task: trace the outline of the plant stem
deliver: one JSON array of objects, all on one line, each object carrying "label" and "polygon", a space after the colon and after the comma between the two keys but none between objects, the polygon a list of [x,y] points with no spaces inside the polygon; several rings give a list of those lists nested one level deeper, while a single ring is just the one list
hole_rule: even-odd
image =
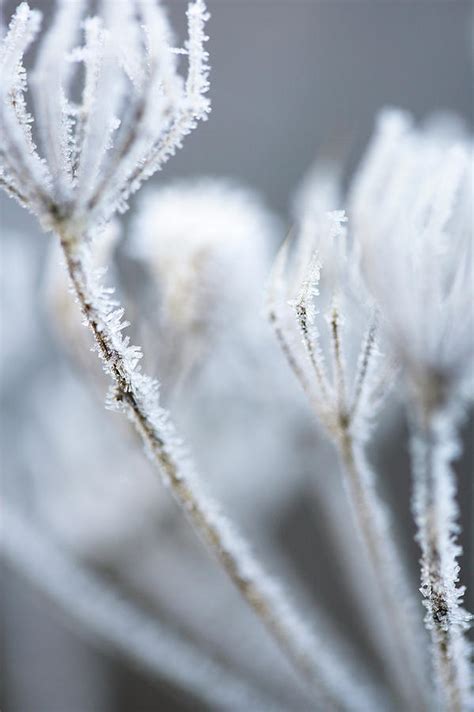
[{"label": "plant stem", "polygon": [[425,599],[424,604],[427,610],[425,624],[431,635],[431,649],[435,678],[445,709],[451,712],[461,712],[469,707],[471,675],[468,644],[465,638],[471,616],[462,607],[464,588],[455,586],[459,579],[459,566],[456,559],[462,551],[455,539],[459,530],[457,523],[459,511],[455,496],[456,484],[451,462],[460,452],[454,420],[448,413],[430,413],[413,421],[412,442],[412,457],[414,481],[413,505],[415,520],[418,528],[417,539],[421,549],[421,591]]},{"label": "plant stem", "polygon": [[59,236],[73,290],[86,321],[92,333],[100,357],[113,383],[113,397],[118,408],[126,413],[141,436],[149,455],[175,499],[200,536],[205,541],[241,594],[276,640],[293,665],[324,699],[324,709],[363,709],[367,709],[366,689],[361,695],[365,700],[358,699],[359,687],[337,659],[328,650],[327,641],[320,645],[308,631],[308,625],[295,615],[278,588],[249,553],[246,545],[220,513],[215,504],[202,494],[195,477],[187,471],[188,463],[177,456],[172,425],[161,416],[161,421],[151,410],[148,391],[151,381],[130,367],[120,350],[115,347],[116,338],[110,324],[110,314],[103,310],[97,298],[97,289],[84,257],[83,240],[79,241],[62,229]]},{"label": "plant stem", "polygon": [[[283,712],[287,707],[286,703],[277,704],[270,694],[245,680],[239,672],[216,660],[200,645],[196,644],[144,611],[103,579],[92,572],[66,550],[62,550],[51,538],[13,505],[4,503],[2,510],[3,531],[0,546],[1,554],[12,566],[78,622],[92,635],[159,679],[164,679],[186,691],[199,701],[202,708],[245,709],[266,709]],[[179,658],[179,665],[174,664]]]},{"label": "plant stem", "polygon": [[394,646],[395,672],[400,690],[403,690],[410,709],[422,710],[427,708],[424,676],[423,675],[424,663],[421,653],[421,643],[411,625],[411,617],[406,605],[409,597],[408,587],[405,583],[401,564],[390,533],[386,510],[376,493],[373,474],[367,462],[362,444],[354,440],[348,428],[342,426],[337,443],[347,492],[357,526],[369,557],[370,562],[378,584],[380,596],[389,619],[390,635]]}]

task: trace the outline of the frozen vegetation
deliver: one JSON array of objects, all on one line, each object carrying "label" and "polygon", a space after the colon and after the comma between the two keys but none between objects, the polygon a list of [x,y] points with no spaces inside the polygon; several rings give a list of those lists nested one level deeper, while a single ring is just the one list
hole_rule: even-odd
[{"label": "frozen vegetation", "polygon": [[[410,116],[392,108],[379,114],[373,138],[347,190],[340,183],[335,166],[319,162],[297,190],[292,227],[269,268],[278,222],[251,191],[217,178],[146,187],[134,202],[131,221],[123,220],[133,194],[168,161],[210,112],[206,5],[196,0],[187,7],[187,40],[177,48],[163,7],[150,0],[101,0],[92,18],[87,2],[62,0],[50,25],[42,31],[40,13],[23,2],[16,9],[2,43],[0,184],[54,239],[42,279],[43,316],[49,334],[70,363],[31,396],[31,418],[38,423],[49,454],[25,426],[24,466],[35,480],[34,517],[11,487],[7,492],[1,544],[3,555],[97,638],[217,709],[440,710],[463,712],[472,707],[471,615],[464,609],[460,570],[460,513],[453,461],[461,455],[460,429],[473,395],[473,138],[450,127],[416,126]],[[379,675],[319,604],[311,605],[273,549],[268,559],[286,580],[282,587],[260,561],[269,549],[265,523],[276,516],[299,483],[286,446],[298,431],[311,428],[311,414],[284,383],[285,360],[299,383],[323,435],[335,450],[328,511],[350,510],[353,535],[337,522],[341,544],[350,550],[354,574],[366,582],[361,596],[353,582],[354,607],[358,598],[376,657],[384,662],[384,676]],[[420,555],[420,590],[416,590],[397,535],[397,525],[370,457],[381,435],[376,426],[388,411],[394,388],[406,407],[410,430],[413,516]],[[159,588],[171,616],[154,617],[113,589],[86,559],[110,555],[138,541],[152,549],[145,587]],[[262,644],[270,664],[258,664],[253,678],[231,621],[215,644],[230,651],[225,662],[208,650],[212,619],[205,603],[215,596],[218,620],[224,621],[227,605],[249,631],[260,620],[270,637]],[[222,579],[213,587],[198,581],[201,552],[174,530],[181,515],[189,522],[255,616],[250,625]],[[191,615],[172,599],[181,574],[158,576],[175,562],[197,574]],[[7,374],[12,353],[33,351],[34,334],[14,329],[4,359]],[[27,283],[18,301],[7,292],[4,310],[12,323],[29,309],[21,300],[36,299]],[[22,259],[21,235],[9,235],[4,252],[6,273]],[[249,546],[217,498],[241,520],[258,520]],[[173,508],[143,465],[143,450],[178,506]],[[126,418],[99,413],[94,398],[107,385],[106,408]],[[26,72],[24,56],[42,34],[32,71]],[[295,692],[278,688],[279,669],[290,675]],[[152,521],[161,534],[155,539],[144,533]],[[249,632],[249,650],[261,633]],[[5,274],[6,290],[19,289]],[[327,467],[323,457],[309,468]],[[238,390],[243,412],[232,400]],[[138,562],[129,576],[140,578]],[[242,442],[233,452],[236,433]]]}]

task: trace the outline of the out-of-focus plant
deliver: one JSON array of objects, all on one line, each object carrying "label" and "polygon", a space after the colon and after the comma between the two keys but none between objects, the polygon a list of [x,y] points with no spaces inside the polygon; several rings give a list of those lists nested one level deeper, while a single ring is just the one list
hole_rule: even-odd
[{"label": "out-of-focus plant", "polygon": [[[326,181],[324,193],[318,173],[307,183],[300,199],[295,241],[288,237],[276,259],[269,292],[269,316],[284,354],[309,398],[317,416],[339,452],[347,491],[357,524],[375,571],[393,632],[392,651],[396,674],[407,705],[436,704],[447,710],[467,710],[472,702],[472,670],[467,632],[471,615],[462,608],[464,587],[459,587],[458,509],[455,479],[451,464],[460,451],[456,428],[472,393],[472,363],[474,348],[474,296],[472,198],[472,146],[469,141],[414,129],[409,118],[398,112],[386,112],[381,118],[375,137],[351,185],[348,214],[333,210],[339,190],[334,181]],[[386,509],[376,493],[376,479],[363,454],[385,393],[401,370],[412,429],[412,453],[414,482],[413,509],[421,552],[421,590],[427,610],[425,624],[431,634],[437,702],[429,702],[430,694],[423,680],[423,638],[418,635],[414,611],[407,608],[408,596],[402,565],[392,539]]]},{"label": "out-of-focus plant", "polygon": [[[1,544],[2,552],[34,585],[42,579],[44,592],[72,617],[109,646],[158,677],[176,684],[212,708],[217,705],[227,709],[265,709],[283,712],[286,707],[269,694],[263,691],[208,654],[202,645],[197,646],[185,636],[176,632],[164,622],[148,614],[127,597],[120,595],[99,575],[93,573],[76,558],[62,548],[11,505],[2,514],[5,533]],[[46,566],[48,575],[43,575]]]},{"label": "out-of-focus plant", "polygon": [[270,214],[250,191],[221,179],[203,178],[197,181],[181,181],[159,189],[148,188],[140,197],[127,244],[127,253],[141,265],[148,276],[153,291],[150,326],[155,335],[153,348],[158,351],[159,370],[174,388],[185,382],[189,375],[196,376],[213,350],[220,348],[222,340],[245,341],[242,331],[255,328],[248,305],[258,303],[268,268],[274,225]]},{"label": "out-of-focus plant", "polygon": [[401,369],[412,435],[413,491],[413,512],[418,530],[417,539],[421,549],[421,589],[426,609],[425,623],[431,635],[433,660],[439,696],[448,710],[463,710],[472,702],[470,648],[466,635],[472,616],[462,607],[465,588],[458,585],[460,568],[457,559],[462,552],[457,540],[459,532],[459,508],[456,498],[456,479],[451,463],[461,452],[457,430],[474,387],[474,299],[473,148],[470,140],[415,128],[409,116],[395,111],[388,111],[381,116],[375,135],[353,184],[350,208],[355,235],[360,247],[367,282],[380,307],[385,332]]},{"label": "out-of-focus plant", "polygon": [[[127,415],[141,437],[146,450],[181,507],[242,594],[301,673],[328,705],[366,710],[373,692],[355,680],[349,666],[313,637],[308,622],[297,617],[281,592],[251,555],[247,547],[215,505],[201,491],[194,468],[168,416],[159,403],[158,383],[141,372],[139,365],[142,353],[122,332],[129,324],[123,321],[124,311],[112,295],[113,290],[102,283],[103,271],[94,269],[90,245],[114,214],[127,210],[129,197],[174,154],[184,138],[210,111],[205,26],[208,15],[203,0],[192,1],[187,10],[189,36],[184,49],[176,51],[171,44],[171,33],[163,8],[149,0],[121,3],[105,0],[99,4],[101,14],[81,21],[87,3],[62,1],[40,48],[31,84],[42,157],[36,145],[25,96],[28,86],[23,57],[40,29],[41,14],[20,3],[2,45],[0,60],[2,73],[0,100],[2,135],[0,181],[6,192],[36,216],[44,230],[51,231],[58,237],[73,291],[111,384],[107,407]],[[177,59],[182,53],[188,57],[188,72],[184,80],[178,70]],[[72,100],[72,86],[83,79],[79,104]],[[85,44],[74,47],[81,26]]]},{"label": "out-of-focus plant", "polygon": [[323,212],[319,191],[321,184],[318,180],[304,188],[304,199],[300,199],[300,211],[292,264],[288,266],[291,244],[291,235],[283,245],[276,260],[269,293],[269,317],[287,359],[309,398],[317,416],[338,451],[346,488],[359,531],[371,561],[390,629],[390,660],[399,693],[420,709],[426,704],[426,697],[420,639],[417,635],[417,623],[413,614],[409,589],[401,561],[393,541],[386,509],[376,490],[376,478],[366,459],[365,448],[371,433],[371,427],[392,377],[390,361],[381,351],[377,307],[367,292],[362,278],[356,244],[350,240],[345,225],[347,219],[342,211]]},{"label": "out-of-focus plant", "polygon": [[[203,0],[193,0],[188,7],[188,38],[183,49],[175,48],[164,10],[152,0],[99,1],[97,16],[84,18],[88,2],[63,0],[39,50],[29,85],[23,58],[40,29],[41,14],[20,3],[1,47],[0,123],[0,186],[37,217],[42,228],[55,234],[73,293],[111,384],[107,402],[110,409],[126,414],[179,505],[241,593],[309,684],[321,709],[424,709],[438,707],[455,712],[467,710],[471,702],[470,655],[466,634],[470,617],[462,608],[463,588],[459,586],[458,508],[452,461],[459,452],[457,429],[472,391],[473,321],[472,175],[468,168],[473,147],[464,139],[451,149],[449,137],[414,130],[406,116],[386,114],[350,191],[348,215],[338,209],[342,195],[335,179],[323,184],[315,173],[299,196],[295,239],[287,239],[276,260],[270,287],[270,318],[283,351],[339,455],[345,488],[376,584],[367,597],[379,603],[387,634],[381,638],[395,693],[381,701],[378,685],[350,659],[336,633],[315,635],[307,617],[297,615],[211,499],[203,494],[192,463],[160,401],[158,383],[140,370],[141,351],[124,334],[124,312],[102,280],[117,235],[112,220],[127,209],[129,198],[172,156],[184,138],[210,112],[205,26],[208,16]],[[258,291],[265,265],[268,219],[248,193],[217,181],[145,192],[129,235],[127,253],[151,273],[160,295],[156,300],[158,365],[168,374],[171,394],[188,392],[189,381],[202,367],[224,328],[231,332],[246,294]],[[422,586],[437,688],[434,693],[425,679],[423,638],[412,605],[409,587],[366,451],[375,431],[373,423],[399,369],[411,422],[414,483],[413,509],[422,553]],[[13,508],[5,520],[10,535],[1,546],[31,578],[48,577],[36,560],[50,561],[55,577],[43,582],[46,591],[116,645],[127,647],[122,618],[139,626],[145,621],[132,607],[118,603],[45,541],[31,547],[36,534]],[[215,696],[206,681],[222,671],[170,637],[183,666],[178,675],[171,671],[158,635],[130,640],[130,654],[197,688],[205,700],[236,704],[261,693],[229,675]],[[63,281],[50,280],[49,298],[54,327],[77,356],[85,345],[72,324]],[[71,591],[72,581],[92,599],[104,597],[105,608],[81,606]],[[48,426],[53,434],[63,429],[60,408]],[[25,94],[31,85],[35,124]],[[188,61],[185,77],[178,69],[183,56]],[[70,456],[66,437],[61,457]]]}]

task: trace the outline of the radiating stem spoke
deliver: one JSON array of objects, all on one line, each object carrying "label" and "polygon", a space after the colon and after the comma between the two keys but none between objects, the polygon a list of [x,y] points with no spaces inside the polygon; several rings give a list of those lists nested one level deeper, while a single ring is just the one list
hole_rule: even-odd
[{"label": "radiating stem spoke", "polygon": [[297,617],[278,588],[249,553],[246,545],[219,512],[215,504],[202,494],[194,474],[187,471],[187,462],[174,455],[172,427],[167,419],[160,425],[150,408],[147,394],[141,392],[141,382],[147,378],[139,374],[138,379],[118,349],[114,345],[114,335],[110,327],[110,314],[104,313],[95,298],[95,288],[83,258],[84,245],[78,250],[76,240],[65,232],[60,235],[62,248],[73,289],[107,372],[113,381],[113,398],[118,408],[126,413],[143,440],[145,447],[177,502],[200,536],[205,541],[241,594],[276,640],[283,651],[324,701],[325,709],[360,709],[359,690],[341,661],[328,650],[327,642],[323,645],[318,644],[308,630],[308,625]]}]

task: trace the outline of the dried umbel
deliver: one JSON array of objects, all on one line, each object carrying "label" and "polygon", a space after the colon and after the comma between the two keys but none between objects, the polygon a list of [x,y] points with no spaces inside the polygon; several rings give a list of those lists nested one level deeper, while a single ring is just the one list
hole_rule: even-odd
[{"label": "dried umbel", "polygon": [[364,271],[370,289],[383,311],[385,330],[404,373],[405,381],[414,399],[428,412],[448,405],[454,399],[472,394],[472,361],[474,354],[474,262],[472,211],[473,163],[473,147],[469,139],[440,134],[433,129],[424,131],[413,127],[410,117],[398,111],[386,111],[380,117],[375,135],[351,188],[349,212],[362,254]]},{"label": "dried umbel", "polygon": [[427,611],[425,622],[431,634],[433,659],[440,697],[449,710],[464,710],[472,703],[472,673],[469,645],[465,635],[472,616],[462,608],[464,587],[458,585],[460,569],[457,559],[462,551],[457,541],[459,509],[456,499],[456,480],[451,461],[461,452],[457,429],[466,402],[472,395],[474,344],[474,302],[473,149],[471,140],[415,128],[409,116],[390,110],[381,116],[374,139],[352,187],[350,210],[362,254],[365,276],[384,317],[384,330],[401,367],[412,432],[412,452],[414,483],[413,508],[421,551],[421,588]]},{"label": "dried umbel", "polygon": [[381,352],[378,310],[363,281],[358,248],[347,228],[347,219],[343,211],[324,211],[325,205],[336,199],[337,189],[330,190],[317,173],[304,189],[294,230],[296,245],[291,245],[291,234],[277,256],[269,293],[269,317],[288,362],[304,389],[318,419],[335,445],[340,459],[345,485],[358,530],[372,566],[377,589],[369,593],[384,610],[384,621],[390,653],[388,659],[395,687],[407,705],[415,703],[421,710],[427,703],[427,694],[420,640],[407,577],[395,545],[387,511],[377,492],[376,477],[365,456],[365,445],[372,432],[371,424],[393,379],[391,359]]},{"label": "dried umbel", "polygon": [[377,311],[364,286],[359,270],[359,262],[356,246],[348,239],[345,214],[341,210],[325,213],[306,213],[296,227],[298,234],[291,267],[285,271],[285,265],[291,245],[289,240],[283,247],[276,261],[270,298],[270,315],[272,320],[290,327],[291,320],[298,326],[299,338],[295,341],[295,334],[289,334],[295,363],[320,420],[331,436],[338,440],[347,429],[355,431],[360,439],[374,415],[384,384],[388,382],[388,373],[381,356],[377,332]]},{"label": "dried umbel", "polygon": [[[398,660],[410,661],[404,680],[410,701],[422,678],[417,679],[417,639],[411,636],[412,627],[399,604],[404,598],[400,563],[391,541],[386,513],[376,493],[374,475],[365,460],[363,446],[371,433],[370,423],[379,406],[381,393],[389,386],[394,363],[399,366],[412,434],[413,510],[421,552],[421,591],[427,611],[424,623],[431,636],[437,699],[448,710],[467,710],[472,702],[472,669],[466,633],[472,616],[463,609],[464,586],[459,586],[459,514],[452,460],[461,453],[457,430],[465,405],[472,395],[472,361],[474,353],[474,295],[472,201],[472,143],[468,139],[414,129],[409,118],[400,112],[390,111],[381,115],[375,137],[350,188],[348,214],[325,211],[320,186],[306,188],[300,207],[293,269],[286,269],[289,241],[283,247],[274,267],[269,314],[288,361],[308,395],[318,417],[338,448],[351,504],[370,557],[392,622],[396,620],[394,641]],[[334,201],[337,191],[326,191],[324,199]]]},{"label": "dried umbel", "polygon": [[[74,50],[75,38],[81,27],[83,3],[64,0],[39,52],[34,87],[38,132],[45,158],[40,157],[34,142],[24,94],[27,87],[23,56],[39,29],[40,15],[23,3],[18,7],[2,46],[1,145],[1,186],[39,218],[42,228],[53,230],[58,236],[74,295],[93,338],[95,349],[111,382],[108,407],[127,416],[142,439],[146,451],[181,508],[235,585],[313,690],[329,706],[362,710],[377,708],[377,692],[341,655],[313,635],[306,620],[296,615],[283,594],[250,553],[247,546],[210,498],[203,493],[194,467],[166,411],[159,404],[159,383],[140,371],[141,350],[123,333],[129,323],[123,321],[124,311],[112,296],[113,290],[102,283],[103,271],[95,269],[90,247],[90,237],[98,232],[116,211],[125,211],[128,197],[173,154],[183,138],[209,110],[204,24],[208,16],[203,0],[197,0],[188,7],[189,38],[184,50],[173,51],[169,39],[170,33],[163,9],[151,0],[137,0],[129,3],[104,0],[99,5],[102,16],[84,20],[85,44]],[[68,92],[77,62],[84,66],[81,102],[76,105]],[[187,54],[190,68],[184,81],[176,70],[176,54]]]},{"label": "dried umbel", "polygon": [[[118,2],[103,0],[100,4],[100,16],[84,18],[88,2],[61,0],[53,22],[40,46],[31,81],[34,108],[32,117],[26,103],[27,76],[23,63],[25,54],[40,29],[41,14],[22,2],[17,9],[2,47],[1,58],[2,83],[0,99],[2,136],[0,178],[2,186],[38,217],[45,228],[61,226],[70,234],[83,234],[118,211],[123,212],[131,195],[174,154],[184,138],[209,111],[207,53],[204,49],[206,10],[203,0],[197,0],[187,9],[189,36],[184,49],[174,50],[171,43],[172,35],[163,10],[153,1]],[[185,78],[178,71],[178,58],[182,53],[188,58],[188,71]],[[33,131],[33,116],[38,130]]]}]

